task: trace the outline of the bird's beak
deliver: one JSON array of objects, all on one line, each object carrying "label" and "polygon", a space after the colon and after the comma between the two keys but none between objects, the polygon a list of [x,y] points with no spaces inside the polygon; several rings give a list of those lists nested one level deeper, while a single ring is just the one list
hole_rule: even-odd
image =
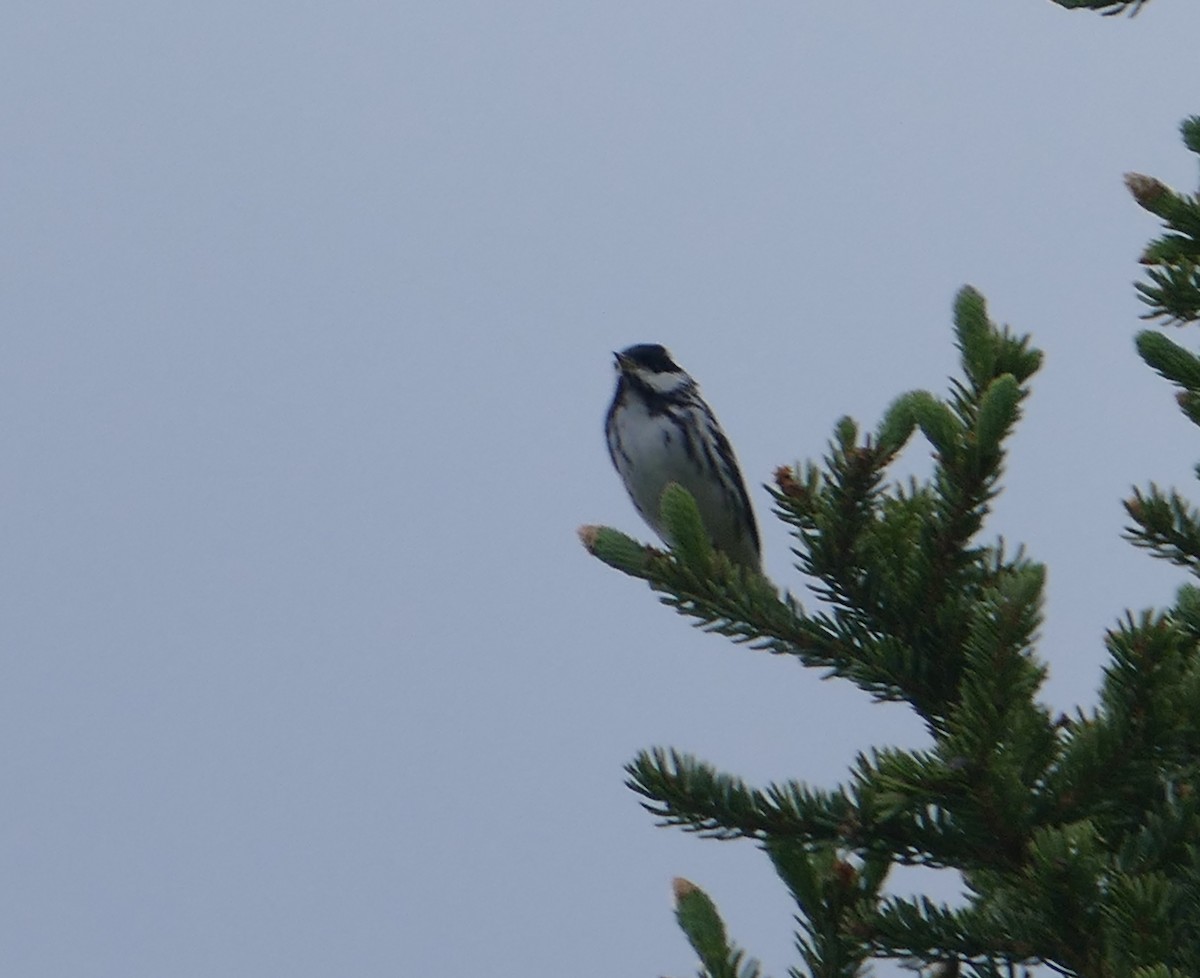
[{"label": "bird's beak", "polygon": [[613,352],[614,364],[617,370],[623,373],[627,371],[630,365],[628,360],[619,352]]}]

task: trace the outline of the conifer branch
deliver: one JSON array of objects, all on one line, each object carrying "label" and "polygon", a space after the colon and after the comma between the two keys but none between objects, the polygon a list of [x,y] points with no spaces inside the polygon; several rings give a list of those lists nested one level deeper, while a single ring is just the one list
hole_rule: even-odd
[{"label": "conifer branch", "polygon": [[1032,947],[1008,935],[1001,922],[971,909],[952,910],[923,897],[912,899],[885,897],[871,913],[864,915],[860,927],[868,934],[878,956],[907,957],[928,961],[947,960],[963,961],[976,965],[994,966],[1031,961],[1035,953]]},{"label": "conifer branch", "polygon": [[761,972],[757,962],[746,958],[745,952],[730,943],[726,936],[726,930],[715,905],[705,892],[686,879],[676,878],[673,882],[677,921],[704,967],[702,978],[760,978]]},{"label": "conifer branch", "polygon": [[[1169,324],[1183,324],[1200,319],[1200,197],[1176,192],[1155,178],[1135,173],[1126,174],[1126,185],[1139,205],[1162,220],[1165,232],[1147,247],[1140,260],[1147,268],[1148,282],[1134,283],[1140,298],[1149,307],[1143,318],[1164,320]],[[1181,123],[1181,134],[1188,149],[1200,156],[1200,116],[1193,116]]]},{"label": "conifer branch", "polygon": [[832,978],[855,978],[866,973],[866,963],[872,954],[871,944],[863,938],[858,922],[864,909],[875,904],[890,867],[887,859],[848,860],[835,846],[808,847],[797,845],[787,840],[773,839],[764,847],[801,912],[796,940],[802,957],[811,975]]},{"label": "conifer branch", "polygon": [[1165,493],[1152,483],[1146,491],[1135,489],[1132,497],[1124,503],[1126,511],[1137,526],[1126,527],[1126,537],[1138,547],[1149,550],[1154,556],[1188,568],[1195,574],[1200,575],[1200,512],[1176,492]]},{"label": "conifer branch", "polygon": [[[797,945],[808,976],[859,978],[871,957],[907,956],[932,966],[931,975],[997,978],[1036,963],[1079,978],[1164,978],[1200,974],[1200,624],[1200,586],[1183,586],[1170,610],[1126,615],[1105,637],[1109,658],[1096,708],[1054,721],[1036,698],[1046,673],[1034,650],[1042,620],[1045,569],[1022,553],[978,540],[1003,471],[1006,446],[1042,356],[1027,339],[989,321],[982,295],[965,288],[955,301],[954,324],[962,371],[944,398],[919,390],[895,399],[871,435],[847,417],[837,423],[824,459],[776,471],[775,511],[791,530],[797,566],[818,601],[813,610],[713,548],[693,499],[676,485],[662,495],[662,520],[675,547],[665,553],[608,528],[586,527],[580,533],[590,552],[628,575],[647,581],[663,601],[704,628],[850,680],[878,699],[904,700],[925,720],[931,741],[924,750],[874,749],[858,757],[844,785],[827,791],[792,780],[755,787],[686,754],[660,749],[642,752],[627,766],[628,785],[662,823],[717,839],[751,838],[766,850],[799,911]],[[1200,307],[1185,291],[1199,284],[1177,274],[1200,256],[1200,203],[1148,178],[1130,177],[1130,190],[1168,229],[1147,251],[1155,302],[1181,322]],[[1150,485],[1127,501],[1130,540],[1155,555],[1200,574],[1200,511],[1177,493]],[[727,941],[713,902],[688,884],[679,892],[680,922],[709,976],[757,978],[757,966]],[[1138,336],[1138,350],[1148,364],[1175,386],[1184,414],[1200,425],[1200,357],[1158,332]],[[956,868],[967,886],[966,906],[952,908],[921,897],[882,896],[882,885],[895,864]],[[933,450],[933,472],[925,481],[889,482],[888,470],[918,430]],[[1200,154],[1199,117],[1184,124],[1185,143]],[[1164,289],[1157,273],[1176,276],[1177,290]]]},{"label": "conifer branch", "polygon": [[1105,16],[1112,16],[1127,12],[1132,16],[1137,14],[1148,0],[1053,0],[1053,2],[1067,9],[1087,9],[1099,11]]},{"label": "conifer branch", "polygon": [[640,752],[626,768],[629,778],[626,785],[649,801],[642,804],[666,825],[674,825],[710,838],[727,839],[743,837],[763,840],[773,835],[824,840],[836,838],[840,829],[854,817],[853,806],[845,794],[816,792],[794,783],[782,788],[773,786],[764,791],[750,788],[739,778],[717,772],[714,768],[680,752],[658,748]]}]

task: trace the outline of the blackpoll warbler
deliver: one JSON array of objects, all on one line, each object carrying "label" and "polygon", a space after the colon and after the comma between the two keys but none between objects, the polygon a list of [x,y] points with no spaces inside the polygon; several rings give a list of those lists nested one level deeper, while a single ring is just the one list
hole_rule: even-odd
[{"label": "blackpoll warbler", "polygon": [[618,379],[605,427],[610,456],[638,512],[665,543],[673,543],[660,517],[660,500],[666,486],[674,481],[687,489],[694,498],[713,545],[735,562],[761,572],[760,540],[750,500],[731,445],[693,379],[675,363],[663,345],[641,343],[615,354]]}]

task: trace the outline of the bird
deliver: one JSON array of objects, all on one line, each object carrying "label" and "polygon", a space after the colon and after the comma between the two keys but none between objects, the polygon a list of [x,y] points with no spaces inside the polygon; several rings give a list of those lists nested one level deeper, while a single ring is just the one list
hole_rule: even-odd
[{"label": "bird", "polygon": [[610,457],[638,513],[669,547],[673,544],[659,512],[662,493],[674,481],[692,494],[713,546],[734,562],[761,574],[761,543],[753,509],[733,448],[693,378],[676,363],[663,345],[643,342],[614,353],[617,383],[604,425]]}]

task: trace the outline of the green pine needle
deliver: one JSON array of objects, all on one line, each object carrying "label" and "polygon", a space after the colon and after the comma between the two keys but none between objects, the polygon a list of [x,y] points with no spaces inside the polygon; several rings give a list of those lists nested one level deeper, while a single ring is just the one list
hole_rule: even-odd
[{"label": "green pine needle", "polygon": [[701,574],[707,573],[712,568],[714,551],[697,505],[689,491],[677,483],[671,483],[664,489],[660,502],[660,514],[673,542],[673,551],[685,566]]},{"label": "green pine needle", "polygon": [[1144,361],[1166,379],[1189,391],[1200,392],[1200,358],[1156,331],[1146,330],[1139,333],[1136,338],[1137,349]]},{"label": "green pine needle", "polygon": [[1001,443],[1017,420],[1023,393],[1015,378],[1010,374],[1003,374],[988,385],[979,405],[975,428],[976,442],[979,451],[985,455],[994,455],[1000,451]]}]

